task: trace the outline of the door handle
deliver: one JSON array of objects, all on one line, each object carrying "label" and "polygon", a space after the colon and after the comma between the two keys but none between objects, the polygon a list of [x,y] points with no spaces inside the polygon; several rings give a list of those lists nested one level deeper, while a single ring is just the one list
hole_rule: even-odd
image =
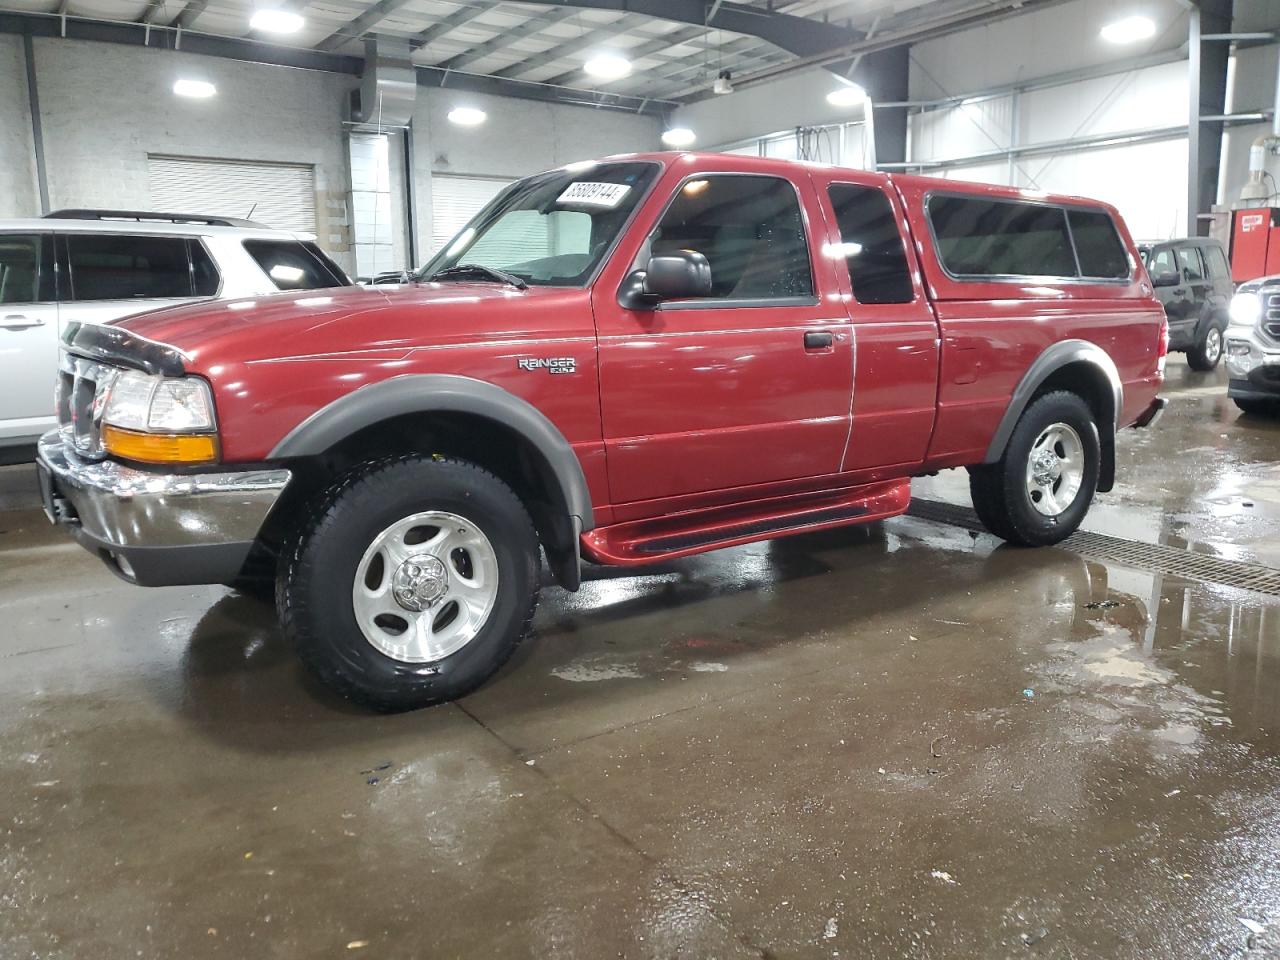
[{"label": "door handle", "polygon": [[1180,288],[1175,288],[1170,292],[1176,296],[1182,296],[1186,294],[1186,289],[1179,287]]},{"label": "door handle", "polygon": [[833,334],[828,331],[813,331],[804,333],[804,346],[806,350],[814,350],[830,348],[833,344],[834,340]]},{"label": "door handle", "polygon": [[13,314],[4,316],[0,323],[0,328],[13,330],[43,326],[46,322],[40,318],[31,318],[24,315]]}]

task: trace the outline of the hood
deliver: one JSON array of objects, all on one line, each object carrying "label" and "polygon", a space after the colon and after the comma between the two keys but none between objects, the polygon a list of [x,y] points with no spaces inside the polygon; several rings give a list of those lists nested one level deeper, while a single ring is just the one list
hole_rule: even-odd
[{"label": "hood", "polygon": [[1244,282],[1238,285],[1236,289],[1236,293],[1252,293],[1257,292],[1264,287],[1271,287],[1280,285],[1280,274],[1257,278]]},{"label": "hood", "polygon": [[533,287],[521,290],[495,283],[431,283],[388,287],[344,287],[194,304],[140,314],[113,323],[146,339],[175,347],[186,357],[188,368],[196,372],[217,363],[340,355],[355,352],[390,355],[405,354],[417,347],[519,337],[564,325],[566,316],[585,308],[584,324],[590,325],[589,290],[575,288]]}]

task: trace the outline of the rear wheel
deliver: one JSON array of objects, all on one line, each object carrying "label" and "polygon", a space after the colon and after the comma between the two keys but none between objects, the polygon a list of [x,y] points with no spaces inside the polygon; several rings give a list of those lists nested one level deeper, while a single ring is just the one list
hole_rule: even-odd
[{"label": "rear wheel", "polygon": [[1088,405],[1075,393],[1060,391],[1043,395],[1030,404],[1017,423],[1000,462],[970,468],[970,489],[974,507],[987,529],[1015,545],[1040,546],[1060,542],[1077,529],[1089,507],[1098,483],[1100,460],[1100,445],[1096,422]]},{"label": "rear wheel", "polygon": [[276,590],[281,621],[305,663],[323,681],[349,699],[381,711],[405,710],[454,699],[479,686],[508,659],[529,630],[538,591],[538,541],[529,515],[512,490],[486,470],[461,460],[403,458],[366,465],[322,493],[288,554]]},{"label": "rear wheel", "polygon": [[1234,404],[1243,412],[1252,415],[1275,415],[1280,408],[1280,400],[1276,401],[1267,399],[1232,397]]},{"label": "rear wheel", "polygon": [[1223,328],[1215,323],[1210,325],[1196,343],[1186,353],[1188,364],[1193,370],[1204,372],[1211,371],[1217,367],[1221,359],[1223,351]]}]

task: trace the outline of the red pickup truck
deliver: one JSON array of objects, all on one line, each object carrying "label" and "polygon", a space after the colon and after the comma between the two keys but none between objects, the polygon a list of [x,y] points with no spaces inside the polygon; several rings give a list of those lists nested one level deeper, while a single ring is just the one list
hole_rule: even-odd
[{"label": "red pickup truck", "polygon": [[168,309],[105,325],[74,325],[66,331],[58,391],[60,427],[42,439],[38,463],[47,512],[121,576],[142,585],[273,582],[281,622],[306,663],[343,695],[378,709],[405,709],[456,697],[484,682],[529,631],[540,582],[540,551],[558,585],[576,590],[582,562],[636,566],[740,543],[892,517],[908,508],[911,476],[967,466],[975,509],[994,534],[1019,545],[1054,544],[1078,527],[1096,491],[1112,487],[1116,430],[1156,419],[1168,340],[1164,313],[1118,213],[1100,202],[971,184],[725,155],[650,154],[573,164],[511,184],[406,285],[278,295]]}]

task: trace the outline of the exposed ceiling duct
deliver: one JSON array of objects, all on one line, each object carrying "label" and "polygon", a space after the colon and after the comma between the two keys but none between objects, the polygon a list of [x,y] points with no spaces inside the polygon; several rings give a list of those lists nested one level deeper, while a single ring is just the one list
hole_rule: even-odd
[{"label": "exposed ceiling duct", "polygon": [[360,131],[375,132],[381,129],[404,127],[411,123],[418,88],[416,70],[410,58],[412,48],[409,40],[390,39],[383,37],[370,37],[365,39],[365,65],[359,90],[353,91],[349,118]]}]

